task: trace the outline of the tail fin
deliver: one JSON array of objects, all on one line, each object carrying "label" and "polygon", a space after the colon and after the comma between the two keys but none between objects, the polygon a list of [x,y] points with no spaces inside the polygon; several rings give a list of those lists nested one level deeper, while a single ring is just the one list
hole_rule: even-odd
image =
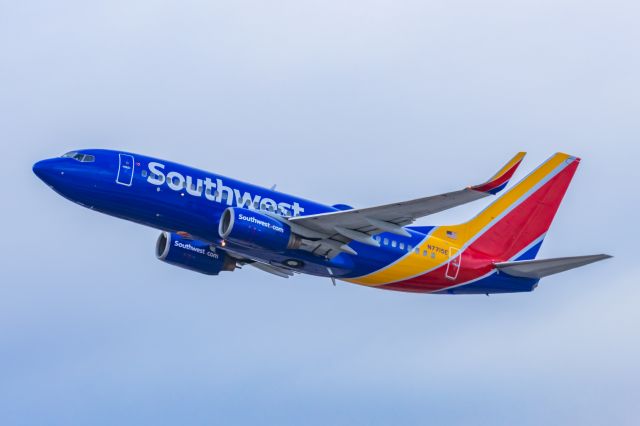
[{"label": "tail fin", "polygon": [[579,164],[580,159],[563,153],[557,153],[469,222],[455,227],[454,232],[465,235],[469,247],[482,256],[498,262],[509,260],[521,260],[534,259],[548,230]]}]

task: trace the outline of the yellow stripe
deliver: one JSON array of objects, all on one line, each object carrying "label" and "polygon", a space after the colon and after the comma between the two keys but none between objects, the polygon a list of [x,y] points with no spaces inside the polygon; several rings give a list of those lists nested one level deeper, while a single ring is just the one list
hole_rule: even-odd
[{"label": "yellow stripe", "polygon": [[[559,153],[552,157],[469,222],[459,225],[436,227],[420,246],[420,254],[413,252],[408,254],[395,263],[381,270],[362,277],[346,280],[353,283],[370,286],[376,286],[399,281],[423,274],[428,271],[445,264],[449,258],[448,252],[451,247],[460,249],[462,247],[497,217],[515,203],[546,177],[572,156]],[[448,237],[447,231],[455,233],[455,238]],[[422,255],[426,249],[427,256]]]}]

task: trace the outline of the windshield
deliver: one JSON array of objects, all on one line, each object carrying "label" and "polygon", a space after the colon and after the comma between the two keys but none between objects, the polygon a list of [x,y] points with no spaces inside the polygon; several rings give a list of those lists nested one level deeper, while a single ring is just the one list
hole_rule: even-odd
[{"label": "windshield", "polygon": [[92,155],[84,154],[73,151],[62,155],[62,158],[72,158],[77,161],[84,162],[94,162],[96,158]]}]

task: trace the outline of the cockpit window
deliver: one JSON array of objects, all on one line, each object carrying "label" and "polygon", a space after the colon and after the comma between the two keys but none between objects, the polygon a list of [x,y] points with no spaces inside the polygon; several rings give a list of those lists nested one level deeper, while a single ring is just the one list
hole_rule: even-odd
[{"label": "cockpit window", "polygon": [[72,158],[77,161],[82,162],[94,162],[96,158],[92,155],[84,154],[73,151],[74,152],[69,152],[63,155],[62,154],[62,158]]}]

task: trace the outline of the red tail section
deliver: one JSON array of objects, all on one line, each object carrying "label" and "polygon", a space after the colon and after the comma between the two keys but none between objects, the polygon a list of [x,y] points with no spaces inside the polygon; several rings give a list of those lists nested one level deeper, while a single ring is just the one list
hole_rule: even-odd
[{"label": "red tail section", "polygon": [[581,160],[566,154],[556,154],[470,222],[464,225],[470,238],[469,248],[479,255],[500,261],[511,259],[542,239],[550,226]]},{"label": "red tail section", "polygon": [[[441,244],[450,246],[450,261],[419,276],[384,285],[387,289],[422,292],[436,292],[480,279],[495,271],[494,263],[535,257],[540,244],[551,224],[580,162],[578,158],[565,154],[555,154],[546,162],[470,221],[464,224],[451,226],[442,226],[432,233],[432,238],[438,238]],[[457,269],[455,276],[450,275],[452,266]]]}]

